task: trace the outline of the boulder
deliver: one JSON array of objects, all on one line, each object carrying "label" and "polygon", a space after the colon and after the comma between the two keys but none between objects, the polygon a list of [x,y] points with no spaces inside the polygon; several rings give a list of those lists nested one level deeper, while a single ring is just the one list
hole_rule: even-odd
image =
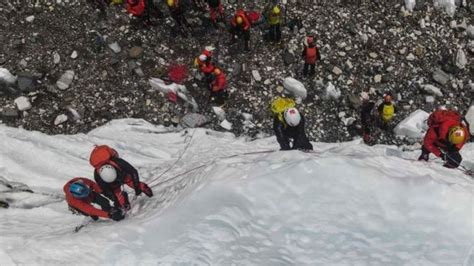
[{"label": "boulder", "polygon": [[403,120],[395,127],[394,131],[397,136],[404,136],[411,139],[419,140],[423,138],[425,133],[428,128],[428,126],[426,122],[429,115],[428,113],[422,110],[416,110]]},{"label": "boulder", "polygon": [[24,96],[20,96],[14,100],[14,102],[16,106],[19,111],[25,111],[31,109],[32,106],[28,98]]},{"label": "boulder", "polygon": [[296,97],[298,98],[305,99],[307,96],[307,91],[303,83],[291,77],[288,77],[284,79],[283,84],[284,88],[291,93]]}]

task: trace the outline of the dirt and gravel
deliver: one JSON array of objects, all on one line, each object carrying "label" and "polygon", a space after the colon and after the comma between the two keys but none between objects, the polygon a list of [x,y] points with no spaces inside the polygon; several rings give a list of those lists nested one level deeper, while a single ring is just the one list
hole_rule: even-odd
[{"label": "dirt and gravel", "polygon": [[[260,133],[272,134],[269,103],[280,94],[284,77],[293,77],[304,83],[308,96],[298,105],[306,117],[308,134],[313,141],[344,141],[359,137],[358,122],[362,94],[376,100],[385,92],[392,93],[399,111],[393,121],[394,125],[416,109],[429,111],[440,105],[457,108],[464,113],[473,102],[474,94],[473,56],[474,52],[474,4],[459,5],[453,17],[434,7],[432,1],[418,1],[413,12],[406,11],[404,1],[307,1],[297,3],[290,1],[286,6],[285,21],[289,27],[283,27],[283,40],[279,43],[269,43],[263,40],[265,25],[259,25],[251,30],[251,52],[244,52],[242,43],[232,43],[226,24],[221,23],[217,30],[209,23],[208,12],[188,7],[187,16],[193,27],[188,38],[179,34],[163,3],[158,4],[165,16],[154,20],[155,24],[147,27],[137,26],[122,6],[112,5],[107,8],[107,18],[101,19],[98,12],[86,0],[66,1],[8,1],[0,10],[0,66],[19,78],[15,84],[0,83],[0,110],[3,124],[54,134],[70,134],[88,131],[113,119],[133,117],[145,119],[153,123],[169,125],[178,124],[181,118],[192,110],[183,104],[169,101],[168,96],[152,89],[148,82],[149,78],[166,78],[169,66],[182,65],[188,67],[188,78],[183,82],[199,106],[199,112],[210,119],[206,127],[222,130],[218,117],[214,114],[207,89],[197,76],[192,64],[194,59],[207,46],[215,46],[214,55],[218,66],[224,69],[228,79],[229,98],[224,108],[227,120],[233,124],[231,131],[239,135],[255,136]],[[315,77],[302,77],[302,39],[308,34],[315,35],[322,58],[317,64]],[[404,141],[383,133],[378,141],[385,143],[400,143]],[[225,1],[226,15],[229,20],[238,4]],[[246,10],[261,10],[265,5],[257,6],[254,1],[242,1]],[[340,92],[340,97],[326,97],[329,82]],[[251,123],[244,123],[243,113],[252,114]],[[262,80],[257,80],[252,72],[257,70]]]}]

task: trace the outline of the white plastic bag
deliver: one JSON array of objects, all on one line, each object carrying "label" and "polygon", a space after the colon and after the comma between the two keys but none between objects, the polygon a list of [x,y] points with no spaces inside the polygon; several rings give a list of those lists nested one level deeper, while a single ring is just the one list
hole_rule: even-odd
[{"label": "white plastic bag", "polygon": [[416,4],[416,0],[405,0],[405,7],[408,11],[413,12],[413,10]]}]

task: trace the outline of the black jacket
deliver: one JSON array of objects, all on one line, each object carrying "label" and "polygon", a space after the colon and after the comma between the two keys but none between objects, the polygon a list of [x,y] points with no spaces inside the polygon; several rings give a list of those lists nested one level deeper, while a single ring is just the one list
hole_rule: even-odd
[{"label": "black jacket", "polygon": [[[305,133],[305,119],[301,114],[301,120],[298,126],[295,127],[287,126],[276,117],[274,118],[273,127],[276,136],[282,150],[300,149],[305,150],[312,150],[313,148],[312,144],[309,141]],[[290,139],[293,139],[293,147],[290,146]]]},{"label": "black jacket", "polygon": [[100,187],[103,191],[104,194],[115,202],[116,198],[114,191],[117,187],[119,187],[125,184],[131,180],[134,188],[139,188],[139,178],[138,171],[130,164],[126,161],[117,157],[115,157],[110,160],[117,165],[119,169],[115,167],[117,174],[117,178],[114,182],[110,183],[103,181],[96,169],[94,172],[94,178],[96,182]]}]

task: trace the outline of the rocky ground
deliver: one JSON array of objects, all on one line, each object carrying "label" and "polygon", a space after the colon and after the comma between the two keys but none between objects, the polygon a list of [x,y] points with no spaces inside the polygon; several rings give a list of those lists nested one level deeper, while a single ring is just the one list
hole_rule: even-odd
[{"label": "rocky ground", "polygon": [[[216,47],[215,57],[228,76],[230,97],[224,108],[234,133],[254,136],[259,133],[271,133],[270,101],[282,93],[282,82],[285,77],[293,77],[303,82],[309,95],[298,105],[306,116],[308,133],[313,141],[346,141],[358,136],[357,123],[362,94],[377,100],[386,91],[393,93],[399,112],[395,118],[394,125],[416,109],[430,111],[438,105],[447,105],[465,112],[474,100],[473,70],[474,38],[474,4],[458,7],[452,18],[441,9],[435,9],[431,1],[419,1],[412,12],[406,11],[404,1],[386,1],[382,4],[375,1],[318,1],[322,3],[296,3],[288,1],[286,21],[302,20],[302,27],[284,28],[281,44],[270,44],[263,41],[261,26],[252,29],[251,52],[241,52],[242,44],[230,44],[230,37],[223,23],[217,31],[208,23],[207,12],[189,9],[188,16],[193,25],[192,37],[185,38],[178,33],[164,6],[165,18],[158,18],[154,26],[136,29],[122,6],[109,6],[106,20],[99,19],[98,13],[83,0],[71,1],[38,1],[36,6],[11,0],[0,9],[0,66],[19,78],[15,84],[0,83],[0,110],[4,124],[55,134],[69,134],[87,131],[116,118],[134,117],[165,125],[176,124],[191,109],[180,103],[170,102],[167,96],[151,88],[148,78],[165,78],[169,66],[179,64],[188,66],[190,76],[184,83],[199,106],[199,112],[209,118],[208,127],[222,130],[219,119],[213,112],[207,91],[192,66],[193,59],[208,45]],[[316,77],[302,78],[302,38],[309,33],[315,34],[322,58],[317,64]],[[378,140],[383,143],[403,143],[388,133]],[[236,5],[227,3],[226,12],[228,18],[235,10]],[[247,1],[246,9],[262,9],[252,1]],[[243,113],[252,115],[251,122],[244,122]]]}]

